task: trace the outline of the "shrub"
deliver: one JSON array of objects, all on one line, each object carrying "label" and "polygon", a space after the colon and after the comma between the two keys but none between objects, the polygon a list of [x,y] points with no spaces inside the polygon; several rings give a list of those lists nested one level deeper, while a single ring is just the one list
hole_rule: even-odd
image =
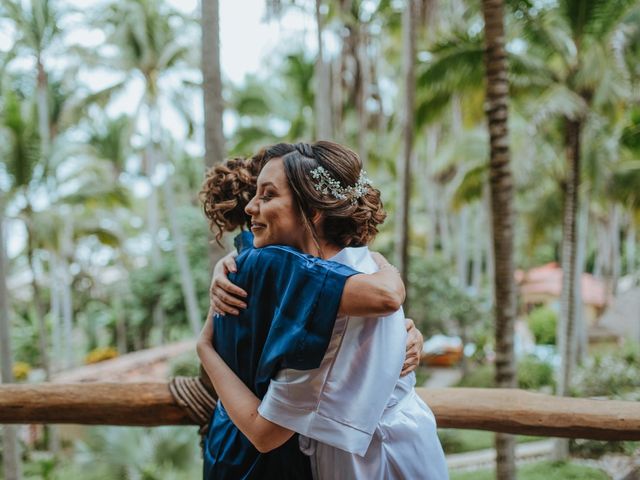
[{"label": "shrub", "polygon": [[542,361],[533,356],[527,356],[518,362],[517,372],[518,384],[520,388],[536,390],[548,385],[553,385],[554,383],[553,367],[548,363]]},{"label": "shrub", "polygon": [[549,307],[542,306],[532,310],[528,318],[528,325],[535,338],[536,344],[551,345],[556,345],[557,313]]},{"label": "shrub", "polygon": [[171,377],[180,376],[190,376],[195,377],[199,375],[199,367],[200,363],[195,353],[186,353],[175,358],[170,362],[169,371]]},{"label": "shrub", "polygon": [[637,363],[631,363],[627,360],[635,362],[634,357],[629,355],[627,351],[624,349],[617,353],[600,357],[588,358],[577,370],[571,382],[572,394],[576,396],[618,396],[640,387],[640,368]]},{"label": "shrub", "polygon": [[30,371],[31,371],[31,367],[28,363],[24,362],[18,362],[20,361],[14,363],[12,369],[15,380],[19,381],[23,381],[27,379]]},{"label": "shrub", "polygon": [[99,347],[92,350],[86,355],[85,360],[85,364],[92,364],[100,362],[114,358],[118,356],[118,352],[116,348],[112,347]]},{"label": "shrub", "polygon": [[491,388],[495,386],[494,379],[495,374],[493,365],[488,364],[482,365],[472,370],[461,379],[457,386],[461,387],[482,388]]}]

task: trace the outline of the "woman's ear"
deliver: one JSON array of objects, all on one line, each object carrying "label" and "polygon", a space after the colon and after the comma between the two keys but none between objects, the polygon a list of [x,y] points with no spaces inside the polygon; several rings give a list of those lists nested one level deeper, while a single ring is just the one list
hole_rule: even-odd
[{"label": "woman's ear", "polygon": [[314,227],[317,230],[320,225],[321,222],[323,217],[322,213],[318,210],[314,210],[312,213],[311,217],[311,221]]}]

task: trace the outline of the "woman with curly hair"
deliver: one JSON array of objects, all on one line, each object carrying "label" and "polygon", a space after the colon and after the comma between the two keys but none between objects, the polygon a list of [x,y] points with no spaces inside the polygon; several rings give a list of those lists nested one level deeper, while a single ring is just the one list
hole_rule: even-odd
[{"label": "woman with curly hair", "polygon": [[[245,208],[254,237],[254,256],[275,248],[265,259],[256,261],[251,268],[242,253],[237,259],[238,272],[229,279],[249,290],[247,310],[243,310],[243,302],[217,287],[213,305],[218,312],[239,318],[209,318],[198,343],[199,356],[220,397],[222,423],[213,420],[205,454],[205,478],[223,478],[218,472],[220,452],[231,451],[226,441],[231,423],[266,458],[278,451],[296,458],[294,451],[286,448],[297,431],[301,448],[309,455],[314,478],[448,478],[442,450],[436,435],[433,414],[414,393],[415,375],[402,376],[406,337],[399,304],[374,305],[380,298],[370,290],[358,290],[349,301],[349,280],[374,277],[392,269],[381,257],[377,264],[365,245],[372,240],[385,216],[378,190],[372,188],[354,152],[330,141],[311,144],[280,144],[263,151],[259,162],[236,163],[234,167],[247,168],[245,180],[251,179],[251,167],[260,164],[256,194]],[[284,341],[292,351],[271,363],[266,388],[253,388],[252,379],[243,378],[242,367],[237,361],[242,338],[234,337],[245,315],[274,301],[287,300],[287,292],[272,292],[257,301],[255,286],[241,277],[268,264],[270,259],[282,267],[274,284],[295,285],[291,305],[277,308],[278,313],[289,310],[290,317],[314,317],[315,328],[307,329],[301,338],[317,340],[310,345],[291,338]],[[318,258],[330,259],[343,265],[330,268],[348,278],[337,308],[336,292],[307,296],[309,291],[300,292],[298,277],[292,276],[290,266],[276,245],[286,245],[316,257],[303,257],[315,266]],[[275,317],[258,360],[258,372],[266,360],[273,358],[270,340],[283,346],[283,336],[297,329],[279,328]],[[221,229],[244,224],[247,219],[227,212],[214,222]],[[265,478],[269,475],[283,476],[274,463],[255,477],[253,469],[246,475],[232,478]],[[214,217],[232,204],[206,204],[204,210]],[[230,182],[228,193],[239,194],[243,187],[251,189],[250,181]],[[327,337],[327,320],[318,321],[318,309],[323,317],[331,310],[337,314]],[[246,293],[237,287],[233,288],[218,280],[231,293]],[[352,275],[346,266],[372,275]],[[327,273],[315,271],[311,276],[320,275],[326,285]],[[245,450],[237,449],[232,452],[236,457]]]}]

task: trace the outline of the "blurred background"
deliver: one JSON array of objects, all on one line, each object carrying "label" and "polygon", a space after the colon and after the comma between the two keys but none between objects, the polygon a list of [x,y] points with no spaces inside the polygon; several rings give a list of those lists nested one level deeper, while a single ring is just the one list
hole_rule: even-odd
[{"label": "blurred background", "polygon": [[[0,223],[4,240],[0,297],[3,382],[159,380],[178,374],[198,374],[193,342],[207,313],[211,267],[224,250],[213,245],[197,196],[206,168],[230,156],[248,156],[269,143],[329,138],[357,150],[374,185],[381,190],[388,218],[373,246],[400,267],[409,287],[405,310],[425,335],[424,363],[418,370],[418,385],[489,387],[508,384],[546,393],[640,400],[640,0],[504,0],[501,56],[507,66],[494,89],[508,105],[508,131],[488,128],[487,114],[497,110],[486,94],[497,76],[485,64],[485,20],[496,13],[484,2],[465,0],[202,0],[1,0],[0,9]],[[24,479],[187,479],[202,475],[197,436],[194,428],[18,428]],[[552,441],[520,437],[516,441],[541,446],[532,457],[543,461],[521,468],[520,478],[610,478],[640,457],[638,442],[571,441],[563,463],[552,463]],[[448,455],[493,448],[493,433],[441,429],[442,443]],[[490,463],[457,458],[462,464],[452,471],[452,478],[493,478]],[[514,367],[495,371],[497,356]],[[495,238],[507,238],[514,250],[501,248]],[[503,140],[490,149],[490,130]],[[507,109],[497,109],[506,121]]]}]

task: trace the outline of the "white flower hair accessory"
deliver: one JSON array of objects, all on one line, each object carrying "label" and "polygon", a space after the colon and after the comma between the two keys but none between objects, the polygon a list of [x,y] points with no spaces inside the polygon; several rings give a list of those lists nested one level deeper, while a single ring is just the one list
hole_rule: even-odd
[{"label": "white flower hair accessory", "polygon": [[332,195],[334,198],[342,200],[350,199],[351,203],[355,204],[359,198],[365,195],[371,182],[364,170],[361,170],[358,180],[355,185],[351,186],[343,187],[339,181],[332,177],[330,173],[323,167],[319,166],[310,172],[314,180],[314,186],[317,191],[326,195]]}]

